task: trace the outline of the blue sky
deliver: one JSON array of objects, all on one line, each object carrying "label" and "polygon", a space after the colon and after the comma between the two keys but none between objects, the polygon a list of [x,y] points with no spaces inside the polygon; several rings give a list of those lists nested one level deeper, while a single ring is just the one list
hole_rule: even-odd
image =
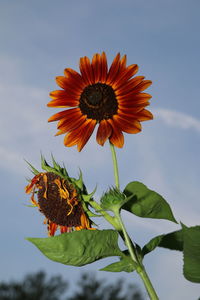
[{"label": "blue sky", "polygon": [[[138,74],[152,80],[153,84],[148,91],[153,96],[150,109],[155,115],[155,120],[143,124],[143,131],[136,135],[125,135],[125,148],[117,151],[119,162],[121,184],[122,188],[131,180],[141,181],[164,196],[171,206],[177,219],[189,226],[199,223],[199,171],[200,133],[199,100],[200,88],[199,63],[200,55],[199,16],[200,2],[194,0],[158,1],[136,0],[70,1],[28,1],[1,1],[0,8],[0,96],[1,106],[0,131],[1,209],[0,213],[1,231],[1,258],[0,279],[20,278],[26,273],[42,269],[51,274],[61,273],[65,277],[75,281],[81,271],[95,271],[112,260],[108,259],[79,269],[54,263],[46,259],[32,245],[23,239],[28,236],[45,236],[46,229],[42,223],[42,216],[35,210],[24,206],[28,201],[28,197],[24,194],[25,178],[30,176],[24,158],[39,168],[40,150],[49,160],[51,151],[59,162],[64,161],[72,176],[76,176],[80,166],[84,174],[85,181],[90,192],[98,182],[97,197],[109,186],[113,184],[112,164],[108,145],[103,148],[97,145],[93,136],[80,154],[75,148],[65,148],[62,143],[64,136],[54,137],[56,125],[47,123],[48,118],[56,111],[46,107],[49,92],[57,88],[54,79],[56,75],[62,75],[64,68],[69,67],[78,70],[79,57],[86,55],[90,57],[97,52],[106,51],[110,64],[117,52],[128,55],[128,64],[137,63],[140,68]],[[200,294],[198,285],[186,281],[182,274],[182,257],[180,253],[159,249],[145,258],[146,266],[161,300],[197,299]],[[178,229],[176,225],[166,221],[141,219],[127,213],[123,215],[131,236],[142,245],[157,234]],[[122,276],[130,281],[140,282],[136,274],[112,274],[98,271],[99,278],[118,278]],[[107,223],[103,222],[100,228],[105,228]]]}]

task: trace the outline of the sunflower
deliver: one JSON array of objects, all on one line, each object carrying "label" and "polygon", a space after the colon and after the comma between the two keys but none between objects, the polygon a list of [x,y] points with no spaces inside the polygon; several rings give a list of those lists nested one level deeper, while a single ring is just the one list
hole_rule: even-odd
[{"label": "sunflower", "polygon": [[68,68],[64,70],[64,76],[60,76],[56,77],[56,82],[63,90],[56,90],[50,93],[51,100],[47,105],[50,107],[59,107],[71,108],[57,113],[50,117],[48,121],[59,121],[57,126],[58,131],[55,135],[65,134],[64,145],[69,147],[77,145],[78,151],[82,150],[92,134],[96,125],[98,124],[96,139],[99,144],[103,146],[107,139],[117,147],[122,148],[124,144],[124,139],[123,132],[135,134],[141,131],[141,121],[149,120],[153,118],[152,114],[144,108],[148,106],[151,95],[142,92],[152,84],[151,80],[144,80],[145,76],[140,76],[132,77],[138,72],[138,64],[133,64],[126,67],[126,54],[121,59],[119,53],[117,54],[108,70],[106,54],[103,52],[101,55],[97,53],[93,57],[91,63],[87,56],[80,58],[80,74],[72,69]]},{"label": "sunflower", "polygon": [[[59,228],[61,233],[70,232],[73,230],[92,229],[90,226],[91,222],[84,211],[76,189],[68,180],[62,178],[58,175],[52,172],[38,173],[25,188],[26,193],[32,193],[31,201],[34,206],[38,207],[39,211],[45,215],[45,219],[44,223],[47,224],[48,232],[48,236],[54,236],[55,232]],[[35,198],[34,194],[37,193],[38,202]]]}]

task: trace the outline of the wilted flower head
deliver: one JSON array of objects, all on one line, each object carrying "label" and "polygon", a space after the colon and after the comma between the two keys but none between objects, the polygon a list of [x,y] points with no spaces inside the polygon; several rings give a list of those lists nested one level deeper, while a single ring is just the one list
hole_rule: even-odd
[{"label": "wilted flower head", "polygon": [[[73,184],[68,178],[63,178],[62,174],[59,175],[51,171],[52,172],[45,172],[37,173],[32,179],[25,189],[26,193],[31,193],[31,201],[34,206],[38,207],[39,211],[45,216],[45,224],[47,224],[48,232],[49,236],[54,236],[55,232],[59,228],[61,233],[67,232],[71,232],[72,230],[91,229],[91,222],[83,208],[82,201],[81,193],[80,189]],[[53,170],[58,173],[59,171],[47,165],[47,169]],[[37,195],[37,199],[35,198],[35,194]]]}]

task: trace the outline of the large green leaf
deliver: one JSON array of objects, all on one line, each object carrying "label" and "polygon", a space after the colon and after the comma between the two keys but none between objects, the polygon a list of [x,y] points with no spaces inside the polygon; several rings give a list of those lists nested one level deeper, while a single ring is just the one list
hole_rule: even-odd
[{"label": "large green leaf", "polygon": [[163,235],[158,235],[160,236],[157,236],[150,240],[142,249],[142,254],[143,256],[151,252],[158,246],[159,246],[160,242],[162,241]]},{"label": "large green leaf", "polygon": [[198,283],[200,282],[200,226],[197,226],[188,228],[185,226],[183,226],[184,238],[184,266],[183,270],[185,278],[190,281]]},{"label": "large green leaf", "polygon": [[149,189],[143,184],[139,182],[135,181],[128,184],[125,189],[124,193],[130,200],[122,206],[122,208],[140,217],[148,218],[165,219],[172,221],[176,223],[177,223],[174,217],[171,209],[169,205],[162,196],[157,193],[156,192]]},{"label": "large green leaf", "polygon": [[130,256],[123,256],[120,261],[113,263],[101,269],[100,270],[100,271],[117,272],[123,272],[121,271],[128,272],[133,272],[135,270],[135,266],[133,261]]},{"label": "large green leaf", "polygon": [[181,230],[173,232],[172,232],[168,234],[162,235],[157,236],[152,239],[143,247],[142,252],[143,256],[154,250],[157,247],[161,247],[166,248],[172,250],[176,250],[183,251],[183,231]]},{"label": "large green leaf", "polygon": [[71,233],[67,233],[59,235],[54,237],[44,238],[26,238],[31,242],[46,256],[50,259],[54,261],[59,262],[63,264],[77,266],[82,266],[88,264],[105,257],[114,256],[122,256],[124,255],[120,250],[118,246],[118,232],[114,230],[82,230],[80,231],[75,231]]}]

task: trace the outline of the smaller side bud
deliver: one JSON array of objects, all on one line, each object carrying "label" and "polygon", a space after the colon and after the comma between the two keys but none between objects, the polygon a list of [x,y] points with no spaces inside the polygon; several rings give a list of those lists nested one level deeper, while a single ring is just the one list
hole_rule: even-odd
[{"label": "smaller side bud", "polygon": [[105,192],[101,198],[101,205],[102,209],[107,210],[113,211],[113,212],[120,209],[127,200],[125,194],[122,193],[119,189],[115,188],[111,188],[106,192]]}]

